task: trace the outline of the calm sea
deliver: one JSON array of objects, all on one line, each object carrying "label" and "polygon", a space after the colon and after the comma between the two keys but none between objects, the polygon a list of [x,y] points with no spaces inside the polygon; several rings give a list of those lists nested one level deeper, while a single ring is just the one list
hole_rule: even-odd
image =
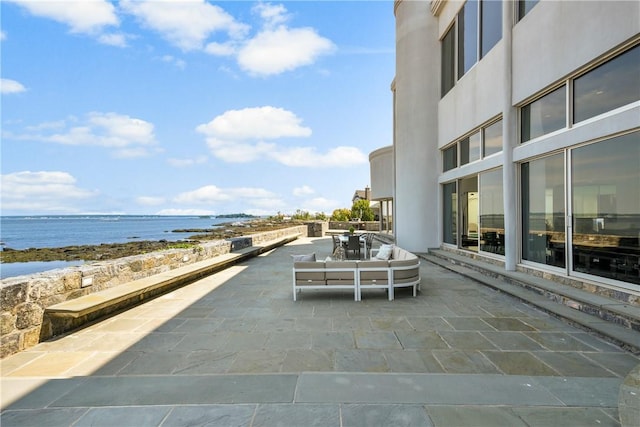
[{"label": "calm sea", "polygon": [[[122,216],[100,215],[99,216],[0,216],[0,239],[2,247],[17,249],[70,246],[75,245],[95,245],[103,243],[121,243],[140,240],[162,240],[175,241],[187,239],[195,232],[176,232],[172,230],[187,229],[204,229],[213,228],[223,223],[245,221],[247,218],[223,218],[192,216],[136,216],[128,215]],[[45,271],[52,269],[81,264],[81,262],[40,262],[0,264],[0,277],[3,278]]]}]

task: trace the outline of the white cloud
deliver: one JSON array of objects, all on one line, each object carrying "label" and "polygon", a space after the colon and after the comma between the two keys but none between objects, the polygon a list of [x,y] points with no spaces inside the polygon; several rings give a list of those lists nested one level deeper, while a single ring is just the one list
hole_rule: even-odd
[{"label": "white cloud", "polygon": [[75,202],[95,196],[98,192],[82,189],[76,186],[76,180],[70,173],[59,171],[21,171],[0,176],[2,189],[1,196],[3,210],[21,211],[58,212],[73,212],[77,210],[72,207]]},{"label": "white cloud", "polygon": [[318,153],[315,148],[309,147],[296,147],[272,151],[269,156],[279,162],[285,165],[293,167],[309,167],[313,168],[320,167],[345,167],[368,162],[368,157],[358,149],[354,147],[338,147],[330,150],[324,154]]},{"label": "white cloud", "polygon": [[104,0],[78,0],[74,1],[70,0],[50,1],[14,0],[6,0],[20,5],[34,15],[54,20],[69,26],[72,33],[97,34],[105,27],[110,26],[116,26],[120,23],[115,12],[115,8],[111,2]]},{"label": "white cloud", "polygon": [[262,106],[264,107],[247,108],[240,110],[230,110],[214,118],[210,123],[199,125],[196,130],[210,137],[226,140],[267,139],[273,139],[285,137],[309,137],[312,132],[310,128],[301,126],[302,120],[292,112],[284,109],[270,106]]},{"label": "white cloud", "polygon": [[0,31],[0,41],[3,41],[7,39],[7,36],[5,31],[1,30]]},{"label": "white cloud", "polygon": [[93,112],[87,115],[86,120],[82,121],[72,118],[66,121],[49,122],[25,128],[31,133],[16,135],[5,132],[2,137],[9,139],[40,141],[79,146],[98,146],[113,149],[115,156],[123,158],[139,157],[149,155],[149,147],[156,144],[154,133],[154,125],[143,120],[112,112],[107,113]]},{"label": "white cloud", "polygon": [[123,0],[119,3],[123,10],[134,15],[147,27],[158,32],[171,43],[186,51],[202,49],[204,43],[211,34],[220,31],[224,31],[232,38],[242,37],[248,29],[246,25],[239,23],[230,15],[218,6],[210,4],[203,0],[163,0],[139,1]]},{"label": "white cloud", "polygon": [[252,9],[253,12],[258,14],[263,19],[265,28],[272,28],[278,25],[282,25],[289,20],[289,15],[287,14],[287,10],[282,4],[276,5],[269,3],[258,2]]},{"label": "white cloud", "polygon": [[258,207],[267,207],[276,208],[283,205],[282,201],[273,193],[265,189],[254,187],[223,188],[213,185],[207,185],[191,191],[184,192],[173,198],[172,202],[178,204],[185,206],[211,205],[222,204],[228,206],[234,202],[238,202],[242,205],[248,205]]},{"label": "white cloud", "polygon": [[5,94],[9,94],[18,93],[26,91],[26,88],[22,84],[14,80],[1,78],[0,81],[0,93]]},{"label": "white cloud", "polygon": [[264,139],[276,139],[288,137],[307,137],[312,135],[311,129],[301,125],[302,120],[290,111],[270,106],[230,110],[216,117],[208,123],[197,126],[196,130],[206,136],[207,145],[214,156],[224,161],[233,163],[250,162],[265,158],[273,160],[285,165],[295,167],[344,167],[368,162],[368,157],[355,147],[338,147],[330,150],[324,154],[318,153],[314,147],[281,147],[274,143],[265,143]]},{"label": "white cloud", "polygon": [[167,200],[163,197],[141,196],[136,198],[136,202],[140,205],[145,206],[157,206],[162,204]]},{"label": "white cloud", "polygon": [[198,156],[194,158],[179,159],[177,158],[169,158],[167,161],[171,166],[180,168],[185,167],[193,166],[193,165],[206,163],[208,159],[207,156]]},{"label": "white cloud", "polygon": [[315,190],[310,187],[306,185],[302,185],[304,186],[294,188],[292,192],[294,196],[305,196],[316,193],[315,192]]},{"label": "white cloud", "polygon": [[209,185],[187,192],[181,193],[173,199],[173,202],[183,204],[209,204],[221,202],[229,200],[230,196],[217,186],[213,185]]},{"label": "white cloud", "polygon": [[103,44],[119,47],[127,47],[127,40],[125,34],[113,33],[109,34],[103,34],[98,37],[98,41]]},{"label": "white cloud", "polygon": [[309,65],[315,62],[319,56],[335,51],[335,45],[328,39],[321,37],[313,28],[296,28],[290,29],[284,26],[274,29],[267,29],[259,33],[252,39],[247,41],[238,53],[238,62],[241,68],[251,74],[265,76],[271,75],[293,70],[302,66]]}]

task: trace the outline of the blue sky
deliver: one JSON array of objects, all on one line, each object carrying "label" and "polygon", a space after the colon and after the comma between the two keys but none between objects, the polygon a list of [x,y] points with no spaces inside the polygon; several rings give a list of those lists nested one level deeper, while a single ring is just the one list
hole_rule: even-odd
[{"label": "blue sky", "polygon": [[2,215],[99,214],[221,214],[242,212],[259,215],[290,214],[299,209],[313,213],[349,207],[354,191],[369,185],[369,152],[392,143],[392,96],[390,90],[395,68],[393,1],[314,1],[272,2],[181,0],[64,1],[2,0],[1,7],[2,169]]}]

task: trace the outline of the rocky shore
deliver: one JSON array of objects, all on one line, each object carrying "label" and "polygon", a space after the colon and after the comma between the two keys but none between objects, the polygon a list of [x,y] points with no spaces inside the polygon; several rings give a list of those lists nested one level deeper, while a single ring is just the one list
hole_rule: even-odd
[{"label": "rocky shore", "polygon": [[200,242],[210,240],[220,240],[253,234],[260,232],[285,228],[301,224],[294,221],[282,221],[255,220],[241,223],[226,223],[214,229],[200,230],[174,230],[174,232],[188,233],[192,232],[199,233],[190,236],[180,241],[135,241],[124,243],[71,246],[55,248],[33,248],[21,250],[14,250],[6,247],[0,254],[0,263],[7,263],[42,261],[92,261],[114,259],[174,248],[183,248],[198,244]]}]

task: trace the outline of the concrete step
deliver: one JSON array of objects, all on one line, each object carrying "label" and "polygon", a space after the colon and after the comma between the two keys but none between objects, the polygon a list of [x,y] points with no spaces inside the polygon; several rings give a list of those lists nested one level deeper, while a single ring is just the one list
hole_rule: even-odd
[{"label": "concrete step", "polygon": [[418,254],[422,259],[450,270],[488,286],[514,296],[572,324],[591,331],[636,354],[640,353],[640,308],[629,304],[525,273],[514,271],[505,271],[502,267],[439,249],[430,249],[428,254]]}]

